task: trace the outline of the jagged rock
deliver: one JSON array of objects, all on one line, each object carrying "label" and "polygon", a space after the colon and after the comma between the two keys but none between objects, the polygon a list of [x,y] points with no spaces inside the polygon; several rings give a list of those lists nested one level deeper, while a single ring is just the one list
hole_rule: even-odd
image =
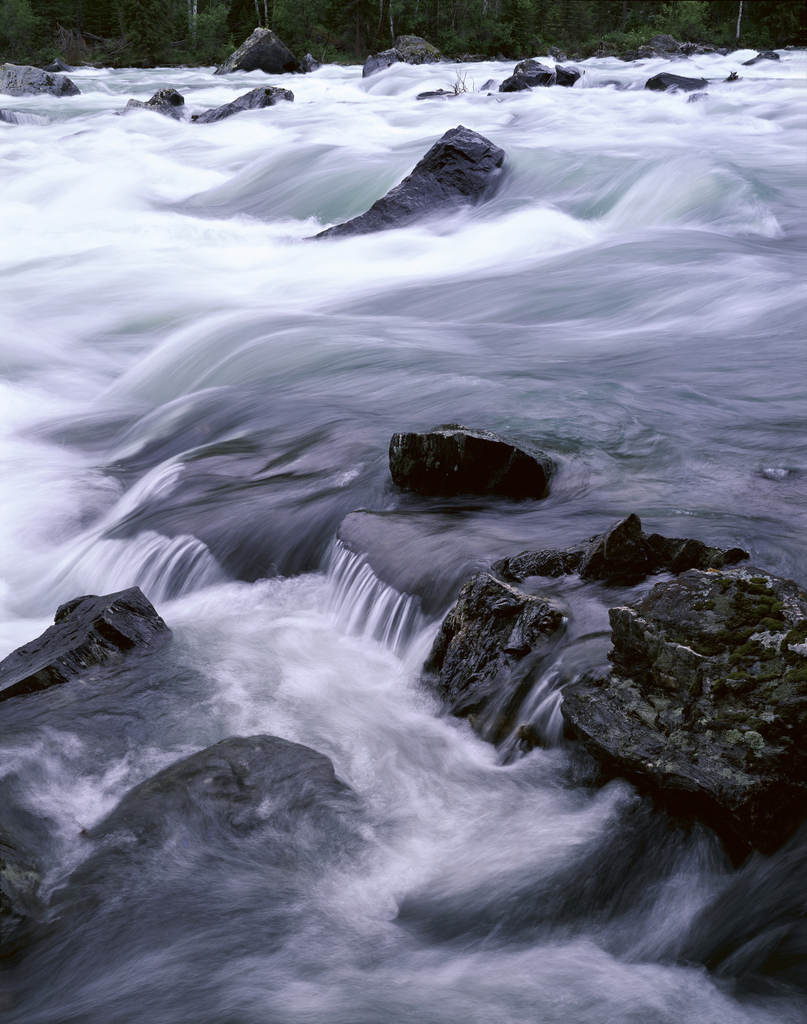
[{"label": "jagged rock", "polygon": [[45,72],[52,73],[68,73],[74,71],[74,68],[59,58],[55,58],[52,62],[43,69]]},{"label": "jagged rock", "polygon": [[155,651],[170,641],[171,631],[139,588],[133,588],[101,597],[89,596],[77,598],[58,608],[53,625],[38,638],[13,652],[0,663],[0,701],[62,684],[80,676],[93,666],[120,661],[126,652],[135,648]]},{"label": "jagged rock", "polygon": [[572,686],[565,691],[562,713],[569,728],[608,771],[657,790],[675,806],[700,818],[720,835],[735,858],[745,856],[753,847],[769,853],[781,844],[807,815],[807,595],[796,583],[750,567],[713,571],[689,570],[674,580],[657,584],[648,597],[634,605],[610,609],[613,669],[605,678]]},{"label": "jagged rock", "polygon": [[512,76],[505,80],[499,87],[499,92],[513,92],[522,91],[536,87],[547,87],[556,84],[556,76],[555,69],[543,65],[532,59],[520,62],[516,66]]},{"label": "jagged rock", "polygon": [[364,64],[361,77],[366,78],[383,70],[397,62],[402,62],[403,58],[399,51],[393,48],[379,53],[368,56]]},{"label": "jagged rock", "polygon": [[581,78],[582,72],[577,68],[572,66],[564,67],[556,64],[555,69],[556,77],[556,84],[560,86],[571,87]]},{"label": "jagged rock", "polygon": [[553,58],[556,62],[565,63],[569,59],[563,51],[556,47],[553,46],[548,48],[547,55]]},{"label": "jagged rock", "polygon": [[768,60],[778,61],[780,58],[779,54],[774,51],[761,51],[754,57],[742,63],[742,66],[752,66],[760,62]]},{"label": "jagged rock", "polygon": [[272,106],[282,100],[292,102],[295,95],[289,90],[268,86],[261,86],[220,107],[210,109],[200,114],[192,116],[191,120],[196,123],[213,123],[246,110],[257,109]]},{"label": "jagged rock", "polygon": [[294,55],[271,29],[265,28],[256,28],[240,47],[230,55],[225,62],[216,69],[214,75],[223,75],[239,71],[248,72],[260,70],[270,74],[293,73],[300,70],[301,66]]},{"label": "jagged rock", "polygon": [[706,88],[709,83],[705,78],[693,79],[666,72],[662,72],[648,79],[643,88],[653,91],[681,91],[690,92]]},{"label": "jagged rock", "polygon": [[394,49],[401,55],[401,59],[411,65],[427,64],[440,62],[442,55],[439,50],[423,38],[411,35],[404,35],[396,38],[394,42]]},{"label": "jagged rock", "polygon": [[70,79],[64,75],[47,72],[31,66],[19,66],[7,63],[0,67],[0,93],[17,96],[40,94],[50,94],[58,97],[79,95],[80,91]]},{"label": "jagged rock", "polygon": [[639,516],[632,514],[625,519],[618,521],[602,534],[593,536],[587,543],[560,550],[523,551],[518,555],[498,560],[491,568],[507,579],[520,582],[530,576],[559,576],[579,571],[582,578],[625,581],[641,579],[648,574],[664,571],[678,574],[689,569],[717,569],[750,557],[747,552],[736,547],[726,550],[710,547],[695,539],[666,538],[658,534],[647,535],[643,533]]},{"label": "jagged rock", "polygon": [[[427,673],[437,677],[435,687],[441,698],[449,704],[453,714],[459,717],[478,716],[494,698],[513,689],[514,677],[518,678],[529,663],[524,660],[555,635],[564,623],[562,613],[540,598],[528,595],[484,572],[470,579],[463,587],[456,604],[445,618],[424,668]],[[503,723],[494,723],[494,734],[486,737],[494,740]]]},{"label": "jagged rock", "polygon": [[317,61],[310,53],[306,53],[300,62],[300,70],[304,73],[310,73],[319,69],[323,66],[321,62]]},{"label": "jagged rock", "polygon": [[541,451],[489,431],[471,429],[453,423],[425,433],[395,433],[391,439],[389,453],[390,470],[394,484],[402,488],[429,495],[494,494],[516,498],[540,498],[546,490],[553,467],[551,460]]},{"label": "jagged rock", "polygon": [[131,98],[124,109],[123,113],[136,109],[146,109],[181,121],[184,104],[184,97],[173,88],[167,87],[157,91],[148,101],[141,101]]},{"label": "jagged rock", "polygon": [[445,133],[403,181],[375,203],[367,212],[351,220],[320,232],[317,238],[364,234],[404,225],[434,214],[444,214],[460,207],[478,202],[488,194],[497,183],[505,152],[479,134],[461,125]]}]

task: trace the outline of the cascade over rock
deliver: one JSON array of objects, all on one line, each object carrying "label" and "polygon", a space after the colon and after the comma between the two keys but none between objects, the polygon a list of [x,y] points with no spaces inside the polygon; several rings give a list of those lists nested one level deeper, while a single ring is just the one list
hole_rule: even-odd
[{"label": "cascade over rock", "polygon": [[192,116],[191,120],[196,123],[213,123],[247,110],[256,109],[272,106],[282,100],[293,102],[294,94],[289,90],[268,86],[260,86],[230,102],[219,107],[210,109],[199,114]]},{"label": "cascade over rock", "polygon": [[17,649],[0,662],[0,701],[65,683],[80,676],[93,666],[121,661],[127,651],[137,648],[144,650],[158,650],[171,640],[171,631],[139,588],[135,587],[103,597],[89,596],[77,598],[59,607],[53,625],[39,637]]},{"label": "cascade over rock", "polygon": [[681,76],[666,72],[661,72],[646,81],[644,88],[653,91],[681,91],[690,92],[706,88],[710,83],[704,78],[696,79]]},{"label": "cascade over rock", "polygon": [[367,78],[391,66],[392,64],[403,61],[403,57],[398,50],[392,48],[367,57],[364,64],[362,72],[362,77]]},{"label": "cascade over rock", "polygon": [[78,88],[67,76],[60,74],[55,74],[29,66],[19,66],[7,63],[0,66],[0,93],[17,96],[40,94],[50,94],[56,96],[72,96],[81,94]]},{"label": "cascade over rock", "polygon": [[488,195],[497,181],[504,158],[504,151],[479,134],[463,126],[459,126],[446,132],[418,163],[412,172],[365,213],[351,220],[320,232],[315,238],[335,237],[369,233],[404,225],[431,215],[448,213],[460,207],[476,203]]},{"label": "cascade over rock", "polygon": [[240,47],[230,55],[225,62],[216,69],[215,75],[229,74],[238,71],[248,72],[258,70],[271,74],[291,73],[301,71],[301,66],[293,54],[272,30],[265,28],[256,28]]},{"label": "cascade over rock", "polygon": [[553,468],[550,458],[539,450],[490,431],[469,428],[455,424],[449,424],[424,433],[395,433],[391,439],[389,453],[390,470],[393,481],[398,487],[428,495],[492,494],[516,498],[540,498],[546,490]]},{"label": "cascade over rock", "polygon": [[779,54],[774,51],[761,51],[754,57],[744,62],[742,66],[752,66],[763,61],[776,61],[780,60]]},{"label": "cascade over rock", "polygon": [[530,58],[517,64],[512,75],[499,86],[499,91],[504,93],[528,90],[537,87],[546,87],[556,84],[556,70],[542,64]]},{"label": "cascade over rock", "polygon": [[613,670],[605,677],[566,688],[561,712],[570,729],[607,770],[651,787],[716,830],[736,857],[756,848],[768,853],[780,845],[807,815],[807,595],[795,582],[749,567],[715,571],[689,570],[674,580],[657,584],[646,598],[633,605],[610,609]]}]

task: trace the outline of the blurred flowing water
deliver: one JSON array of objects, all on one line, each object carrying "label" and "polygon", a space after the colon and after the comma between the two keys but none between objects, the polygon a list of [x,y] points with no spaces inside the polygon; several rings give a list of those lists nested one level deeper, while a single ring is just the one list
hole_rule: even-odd
[{"label": "blurred flowing water", "polygon": [[[699,99],[641,91],[664,61],[589,60],[576,88],[486,95],[480,84],[509,75],[511,64],[462,65],[470,93],[416,103],[417,92],[453,86],[457,67],[398,65],[364,82],[355,66],[278,80],[296,100],[206,126],[175,122],[146,111],[116,117],[128,99],[174,85],[193,112],[226,102],[269,79],[260,72],[213,78],[210,69],[78,70],[79,98],[1,98],[15,117],[1,122],[0,398],[0,657],[42,632],[63,600],[140,584],[176,634],[160,678],[132,671],[96,693],[47,692],[0,705],[0,788],[40,829],[46,891],[58,888],[87,852],[81,832],[111,810],[126,790],[177,759],[228,736],[273,733],[325,752],[364,805],[365,852],[316,871],[304,891],[286,900],[254,857],[191,858],[187,837],[96,915],[77,915],[66,934],[40,946],[3,978],[7,1019],[28,1024],[498,1022],[668,1023],[805,1021],[805,1001],[784,983],[748,987],[686,961],[691,920],[736,877],[713,835],[674,824],[623,782],[588,787],[590,765],[558,735],[558,686],[575,673],[605,664],[608,607],[637,594],[567,581],[553,589],[569,617],[569,645],[547,669],[525,704],[544,726],[547,746],[522,757],[482,742],[421,687],[417,671],[464,572],[528,547],[568,546],[635,511],[653,531],[750,549],[753,563],[802,581],[807,578],[805,283],[805,53],[742,69],[742,82],[721,84],[752,52],[692,59],[673,70],[715,82]],[[429,503],[394,492],[385,462],[390,433],[454,421],[530,438],[555,457],[559,469],[545,501]],[[443,132],[462,123],[506,149],[506,177],[489,203],[442,219],[361,238],[307,242],[321,227],[357,215],[400,180]],[[415,597],[335,540],[343,516],[358,508],[409,513],[432,525],[400,550],[409,572],[439,579]]]}]

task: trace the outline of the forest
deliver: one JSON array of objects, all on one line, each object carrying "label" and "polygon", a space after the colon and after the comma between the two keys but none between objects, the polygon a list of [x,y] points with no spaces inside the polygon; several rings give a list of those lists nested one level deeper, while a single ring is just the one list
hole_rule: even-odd
[{"label": "forest", "polygon": [[658,32],[726,48],[803,46],[807,40],[807,13],[801,0],[561,0],[0,0],[0,59],[17,63],[44,63],[58,56],[72,64],[91,63],[107,66],[138,66],[218,63],[258,26],[271,27],[294,51],[309,52],[320,61],[352,63],[373,52],[389,48],[397,36],[409,33],[427,38],[445,54],[518,58],[558,46],[577,58],[633,50]]}]

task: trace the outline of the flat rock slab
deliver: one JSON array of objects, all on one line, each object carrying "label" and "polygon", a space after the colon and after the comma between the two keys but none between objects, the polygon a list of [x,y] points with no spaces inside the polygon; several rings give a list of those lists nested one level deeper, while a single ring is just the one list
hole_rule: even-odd
[{"label": "flat rock slab", "polygon": [[124,114],[136,109],[146,109],[178,120],[182,120],[184,104],[184,97],[175,89],[167,87],[157,91],[148,101],[141,101],[131,98],[124,109]]},{"label": "flat rock slab", "polygon": [[62,684],[81,675],[91,667],[119,661],[127,651],[134,649],[157,650],[172,640],[171,631],[139,588],[134,587],[111,595],[81,597],[59,607],[55,617],[55,623],[38,638],[14,651],[0,663],[0,701]]},{"label": "flat rock slab", "polygon": [[504,151],[479,134],[462,126],[450,130],[433,146],[405,179],[371,207],[369,211],[351,220],[320,232],[315,238],[336,237],[364,234],[405,225],[435,214],[444,214],[465,206],[477,203],[490,193],[498,180],[505,155]]},{"label": "flat rock slab", "polygon": [[19,66],[6,63],[0,67],[0,93],[17,96],[40,94],[48,94],[56,96],[72,96],[81,94],[79,88],[65,75],[53,73],[29,66]]},{"label": "flat rock slab", "polygon": [[749,558],[748,552],[739,548],[723,549],[711,547],[698,540],[682,538],[667,538],[657,534],[648,535],[643,532],[640,518],[635,513],[615,523],[602,534],[596,535],[583,544],[560,550],[523,551],[518,555],[502,559],[493,564],[492,569],[507,579],[518,583],[532,576],[556,577],[577,572],[582,578],[622,582],[638,581],[649,574],[665,571],[678,574],[689,569],[717,569]]},{"label": "flat rock slab", "polygon": [[395,433],[391,439],[389,451],[390,470],[393,481],[398,487],[424,495],[445,496],[465,494],[485,495],[489,494],[517,498],[539,498],[545,493],[553,468],[552,460],[541,451],[492,432],[450,424],[425,433]]},{"label": "flat rock slab", "polygon": [[258,70],[271,74],[293,73],[301,70],[301,66],[294,55],[271,29],[264,28],[256,28],[243,44],[213,73],[217,75],[229,74],[239,71],[248,72]]},{"label": "flat rock slab", "polygon": [[222,106],[208,110],[191,118],[194,123],[211,123],[216,122],[246,110],[259,109],[272,106],[281,101],[294,102],[294,94],[289,90],[273,87],[262,86],[255,89]]},{"label": "flat rock slab", "polygon": [[473,577],[465,584],[455,605],[445,618],[424,668],[427,673],[437,677],[435,688],[442,699],[450,705],[452,713],[458,716],[478,715],[497,697],[509,689],[509,678],[524,660],[559,631],[563,624],[563,613],[538,597],[528,595],[484,572]]},{"label": "flat rock slab", "polygon": [[755,848],[770,853],[807,817],[807,595],[795,582],[749,567],[711,571],[689,570],[674,580],[657,584],[648,597],[634,605],[610,609],[614,669],[603,679],[566,689],[561,712],[571,730],[607,769],[657,790],[716,830],[736,858]]},{"label": "flat rock slab", "polygon": [[644,87],[646,90],[657,91],[678,91],[691,92],[706,88],[710,83],[704,78],[694,79],[666,72],[662,72],[647,80]]}]

